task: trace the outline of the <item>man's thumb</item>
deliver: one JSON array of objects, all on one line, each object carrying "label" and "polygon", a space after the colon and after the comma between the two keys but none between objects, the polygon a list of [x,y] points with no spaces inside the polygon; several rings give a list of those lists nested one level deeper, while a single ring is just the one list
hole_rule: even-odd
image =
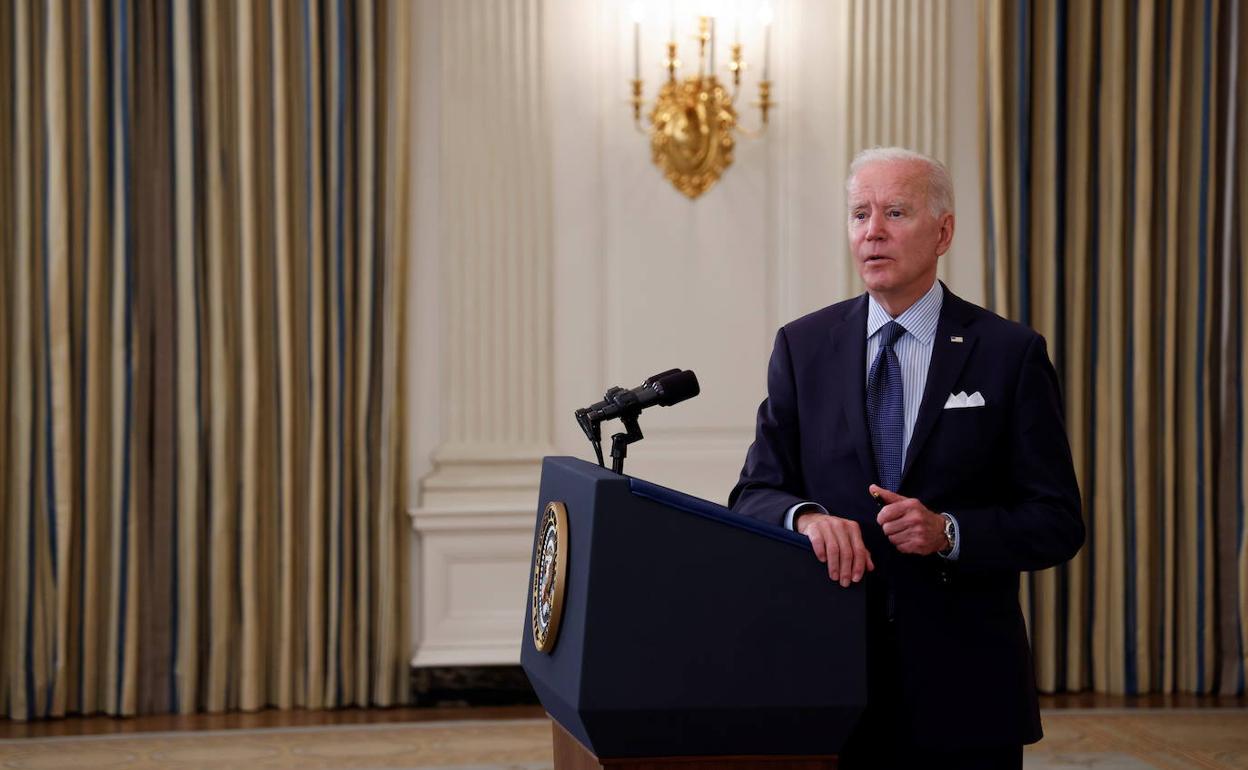
[{"label": "man's thumb", "polygon": [[876,484],[869,485],[869,491],[873,496],[877,496],[883,500],[884,504],[888,504],[906,499],[904,497],[894,492],[884,488]]}]

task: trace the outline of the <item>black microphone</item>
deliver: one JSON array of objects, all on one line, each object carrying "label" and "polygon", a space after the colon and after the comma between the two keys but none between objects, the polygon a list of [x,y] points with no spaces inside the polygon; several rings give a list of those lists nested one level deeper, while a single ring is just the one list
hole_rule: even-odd
[{"label": "black microphone", "polygon": [[633,412],[638,412],[653,405],[670,406],[696,396],[701,392],[695,373],[689,370],[671,369],[648,378],[640,387],[629,390],[615,386],[607,391],[603,400],[575,413],[579,423],[588,432],[592,425]]},{"label": "black microphone", "polygon": [[653,405],[670,406],[698,395],[700,390],[696,375],[690,370],[670,369],[648,378],[637,388],[629,390],[617,386],[608,390],[602,401],[575,412],[576,419],[593,446],[599,465],[604,463],[601,445],[601,422],[619,417],[626,432],[614,434],[612,442],[613,471],[621,474],[628,444],[644,438],[637,421],[642,410]]}]

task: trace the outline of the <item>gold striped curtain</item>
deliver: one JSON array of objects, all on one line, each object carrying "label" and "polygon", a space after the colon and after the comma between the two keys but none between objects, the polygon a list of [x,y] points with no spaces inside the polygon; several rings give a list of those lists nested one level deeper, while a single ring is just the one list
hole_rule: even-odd
[{"label": "gold striped curtain", "polygon": [[0,714],[19,719],[61,715],[392,704],[406,692],[404,533],[398,496],[401,461],[401,301],[407,218],[409,2],[329,0],[11,0],[0,11],[0,391]]},{"label": "gold striped curtain", "polygon": [[1068,427],[1089,526],[1087,546],[1071,565],[1032,576],[1025,590],[1041,688],[1119,693],[1243,693],[1248,622],[1248,567],[1244,523],[1248,455],[1245,451],[1245,301],[1248,297],[1243,223],[1248,222],[1248,139],[1244,110],[1248,73],[1248,11],[1234,0],[1016,0],[980,0],[981,146],[984,165],[987,297],[999,313],[1032,325],[1046,335],[1064,384]]}]

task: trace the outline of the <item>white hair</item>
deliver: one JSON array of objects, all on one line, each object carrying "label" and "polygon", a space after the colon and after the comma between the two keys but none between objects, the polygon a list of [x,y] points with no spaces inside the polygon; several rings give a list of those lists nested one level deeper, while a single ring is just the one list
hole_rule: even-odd
[{"label": "white hair", "polygon": [[877,162],[918,162],[926,167],[927,197],[931,212],[935,217],[954,213],[954,196],[952,179],[947,167],[940,161],[913,150],[900,147],[876,147],[860,151],[853,159],[850,165],[846,185],[847,192],[861,168]]}]

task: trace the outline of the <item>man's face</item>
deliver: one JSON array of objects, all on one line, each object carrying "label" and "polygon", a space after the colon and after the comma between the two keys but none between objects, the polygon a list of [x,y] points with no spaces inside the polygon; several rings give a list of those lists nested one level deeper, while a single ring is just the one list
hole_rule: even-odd
[{"label": "man's face", "polygon": [[948,250],[953,235],[953,215],[947,213],[937,217],[932,214],[927,195],[927,184],[924,165],[915,161],[879,161],[863,166],[852,180],[848,192],[849,214],[848,231],[853,258],[869,293],[895,316],[906,309],[930,287],[935,279],[938,258]]}]

